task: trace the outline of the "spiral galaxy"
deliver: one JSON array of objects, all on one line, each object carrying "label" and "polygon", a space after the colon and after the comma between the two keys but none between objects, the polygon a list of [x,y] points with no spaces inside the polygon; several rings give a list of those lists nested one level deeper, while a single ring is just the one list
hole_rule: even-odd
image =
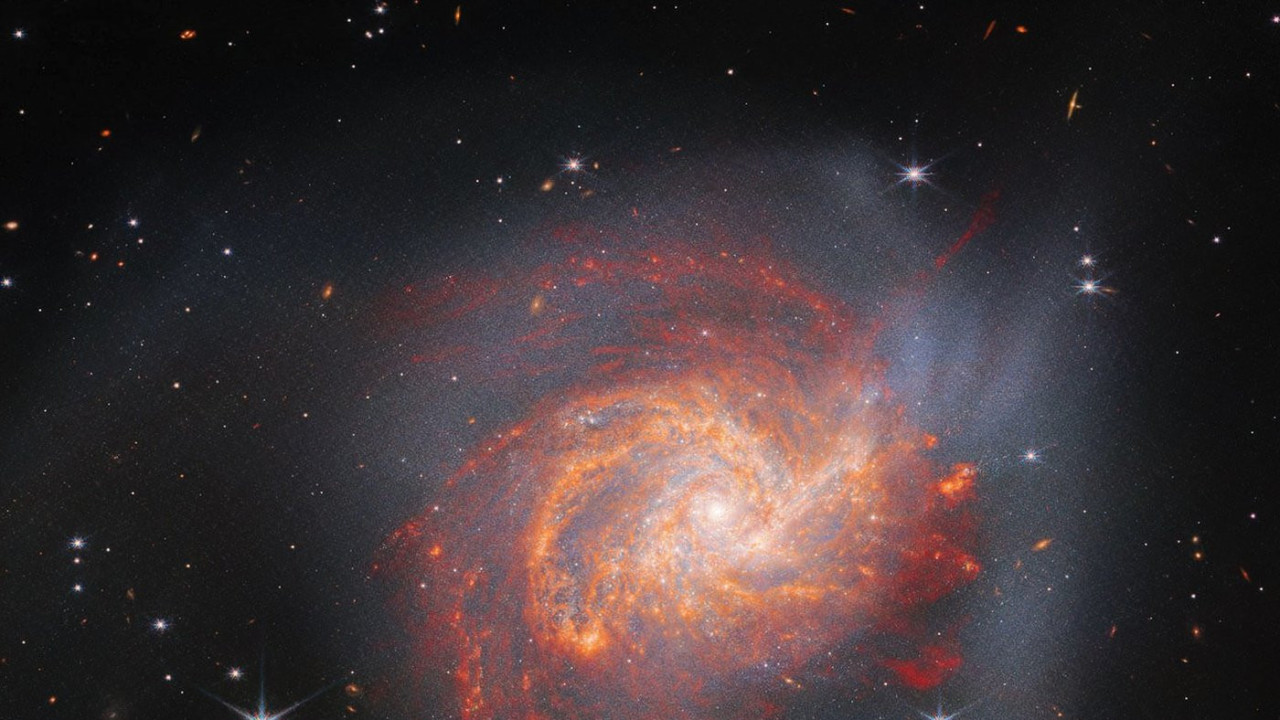
[{"label": "spiral galaxy", "polygon": [[[872,355],[876,325],[761,247],[724,249],[667,241],[618,239],[579,229],[559,232],[550,259],[523,276],[453,275],[424,288],[408,287],[398,311],[431,338],[414,359],[429,366],[468,367],[502,391],[523,392],[521,417],[476,442],[424,511],[396,531],[379,566],[394,578],[421,667],[449,676],[458,714],[466,718],[778,717],[815,685],[851,687],[887,680],[922,689],[939,684],[962,664],[952,629],[925,621],[928,607],[978,575],[970,511],[976,470],[970,464],[941,465],[929,455],[937,439],[911,426],[883,379],[883,365]],[[449,342],[459,324],[472,324],[471,343]]]}]

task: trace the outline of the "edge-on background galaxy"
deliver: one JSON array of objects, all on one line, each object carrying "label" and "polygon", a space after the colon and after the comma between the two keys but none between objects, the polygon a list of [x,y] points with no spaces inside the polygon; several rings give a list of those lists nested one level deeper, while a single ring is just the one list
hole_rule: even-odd
[{"label": "edge-on background galaxy", "polygon": [[454,274],[427,287],[407,286],[394,312],[423,338],[415,362],[465,368],[512,392],[534,393],[527,413],[472,448],[431,505],[393,534],[378,567],[394,583],[420,675],[447,676],[456,711],[467,718],[778,718],[815,690],[853,695],[877,683],[933,689],[963,666],[956,613],[936,612],[938,601],[976,578],[973,464],[942,464],[929,457],[937,439],[908,422],[872,351],[880,318],[867,320],[769,251],[767,243],[694,243],[580,227],[560,228],[538,264],[522,273]]}]

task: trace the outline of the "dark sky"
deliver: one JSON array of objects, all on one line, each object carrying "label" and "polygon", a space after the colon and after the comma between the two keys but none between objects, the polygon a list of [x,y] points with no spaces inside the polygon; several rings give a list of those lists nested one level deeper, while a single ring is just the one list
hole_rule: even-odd
[{"label": "dark sky", "polygon": [[[910,717],[1273,717],[1277,635],[1274,488],[1279,363],[1280,11],[1280,4],[922,3],[194,3],[18,1],[0,7],[0,509],[0,715],[18,718],[234,717],[231,706],[276,711],[309,697],[290,717],[464,717],[448,667],[422,648],[446,633],[402,592],[419,584],[414,560],[385,571],[386,539],[440,503],[468,504],[445,480],[478,456],[516,467],[537,445],[494,457],[494,439],[575,393],[623,382],[592,363],[616,346],[644,346],[630,321],[672,321],[669,364],[644,369],[675,381],[699,361],[680,354],[680,318],[786,335],[785,301],[722,317],[672,300],[672,287],[739,287],[721,275],[612,278],[601,294],[569,293],[569,267],[598,252],[741,258],[743,267],[787,267],[788,280],[849,311],[870,343],[885,405],[940,440],[933,461],[977,467],[973,555],[983,570],[928,612],[964,660],[930,688],[912,688],[879,657],[913,650],[873,639],[883,622],[840,634],[841,664],[792,667],[807,689],[765,694],[783,718]],[[522,556],[524,536],[487,534],[479,523],[449,531],[472,557]],[[519,636],[524,598],[462,605]],[[689,701],[687,717],[757,716]],[[576,328],[570,339],[529,329],[554,318]],[[777,679],[754,671],[726,679],[754,689]],[[614,717],[560,706],[551,717]],[[642,704],[622,704],[616,717],[645,717]],[[737,290],[708,307],[739,309]],[[474,481],[520,485],[508,472]]]}]

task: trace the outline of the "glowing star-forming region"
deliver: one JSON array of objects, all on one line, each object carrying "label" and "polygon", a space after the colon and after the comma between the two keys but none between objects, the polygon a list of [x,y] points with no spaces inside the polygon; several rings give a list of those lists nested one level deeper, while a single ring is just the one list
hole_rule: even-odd
[{"label": "glowing star-forming region", "polygon": [[970,548],[975,469],[966,463],[942,468],[928,457],[936,439],[909,425],[884,384],[870,324],[776,259],[668,242],[585,244],[571,231],[556,245],[569,251],[537,267],[520,284],[452,275],[427,292],[407,292],[397,318],[418,324],[424,338],[455,337],[456,322],[513,330],[487,347],[439,347],[413,358],[429,367],[463,365],[503,389],[523,374],[556,384],[527,413],[478,446],[446,484],[438,502],[396,532],[378,568],[396,579],[423,667],[449,672],[462,717],[477,718],[699,717],[716,707],[716,717],[777,717],[795,695],[815,683],[867,684],[888,680],[916,688],[933,688],[962,664],[953,624],[925,622],[931,604],[972,580],[980,570]]}]

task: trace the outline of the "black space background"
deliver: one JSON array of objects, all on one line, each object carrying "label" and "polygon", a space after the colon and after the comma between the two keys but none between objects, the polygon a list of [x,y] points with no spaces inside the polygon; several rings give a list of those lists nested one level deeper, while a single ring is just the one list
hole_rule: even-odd
[{"label": "black space background", "polygon": [[[384,610],[361,578],[376,544],[420,495],[408,487],[378,496],[376,513],[393,524],[348,522],[370,498],[350,468],[320,467],[317,442],[296,428],[298,412],[358,413],[306,370],[355,353],[341,328],[364,321],[355,314],[281,339],[271,328],[312,322],[314,306],[285,299],[297,278],[355,278],[351,257],[409,258],[402,211],[413,194],[385,196],[398,177],[419,186],[471,177],[453,169],[442,138],[465,134],[472,157],[533,177],[536,164],[582,148],[611,160],[701,138],[710,147],[789,145],[798,137],[854,137],[898,161],[910,143],[937,155],[988,138],[990,153],[960,153],[939,168],[940,181],[970,201],[999,185],[1007,205],[1064,195],[1107,199],[1098,254],[1123,270],[1111,282],[1122,291],[1079,322],[1107,325],[1108,394],[1081,401],[1099,428],[1071,452],[1121,486],[1090,548],[1082,637],[1055,661],[1064,689],[1014,702],[1023,717],[1275,717],[1280,567],[1274,556],[1280,305],[1280,44],[1279,5],[1154,3],[1120,9],[1093,3],[850,3],[851,16],[834,3],[680,3],[465,3],[456,28],[453,3],[393,3],[383,18],[367,3],[66,2],[5,2],[0,24],[0,221],[19,220],[19,230],[0,233],[0,273],[15,285],[0,291],[0,699],[5,717],[227,717],[197,686],[249,703],[253,693],[222,681],[219,664],[234,658],[252,671],[264,650],[273,707],[354,672],[370,689],[357,698],[318,700],[298,717],[337,717],[348,700],[363,714],[396,716],[403,704],[384,666]],[[424,117],[423,142],[441,144],[439,168],[358,152],[414,112]],[[250,245],[255,225],[308,227],[316,236],[283,240],[274,261],[217,270],[219,247]],[[162,330],[175,320],[133,297],[215,302],[224,314],[194,335]],[[184,400],[138,401],[122,388],[142,376],[158,395],[174,377],[195,388]],[[152,249],[131,256],[123,221],[137,213]],[[66,542],[79,533],[90,539],[86,570],[72,572]],[[268,439],[235,441],[236,427],[258,422],[283,428]],[[127,273],[88,265],[82,253],[128,257]],[[445,227],[481,200],[448,194]],[[651,148],[623,146],[615,137],[620,126],[640,127]],[[270,405],[238,404],[212,389],[223,382]],[[239,292],[280,271],[280,284],[262,298]],[[156,617],[173,618],[174,632],[158,638],[142,629]],[[227,237],[216,216],[231,207],[241,237]],[[170,339],[161,349],[137,344],[154,326]],[[402,279],[391,270],[365,288],[370,296]],[[94,589],[88,603],[65,590],[80,577]],[[177,227],[208,236],[207,244],[177,241]],[[1082,108],[1066,123],[1067,98],[1079,87]],[[1191,536],[1202,537],[1207,561],[1192,561]],[[1123,618],[1114,641],[1105,637],[1107,617]],[[300,195],[324,198],[317,209],[296,208]],[[437,236],[443,258],[464,252]],[[190,427],[177,435],[146,428]]]}]

